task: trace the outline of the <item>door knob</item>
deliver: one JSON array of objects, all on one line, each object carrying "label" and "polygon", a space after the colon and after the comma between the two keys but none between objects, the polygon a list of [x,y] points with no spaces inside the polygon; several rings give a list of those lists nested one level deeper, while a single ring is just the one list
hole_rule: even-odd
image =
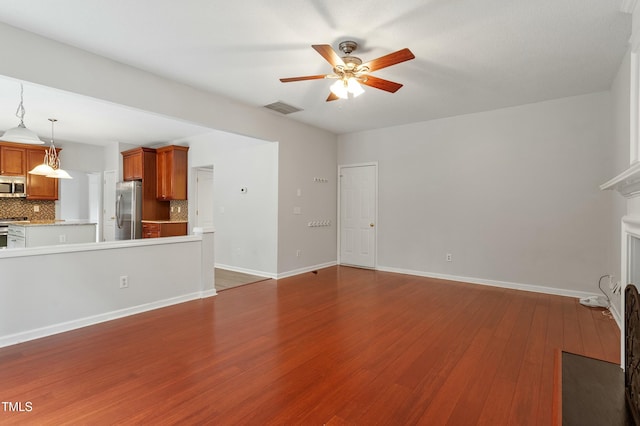
[{"label": "door knob", "polygon": [[374,223],[370,223],[369,227],[370,225],[370,227],[374,227]]}]

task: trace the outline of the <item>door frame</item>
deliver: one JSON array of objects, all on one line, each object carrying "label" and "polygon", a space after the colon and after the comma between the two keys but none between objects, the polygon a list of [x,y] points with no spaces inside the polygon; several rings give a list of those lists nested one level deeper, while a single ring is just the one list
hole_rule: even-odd
[{"label": "door frame", "polygon": [[[337,178],[338,186],[337,191],[338,195],[337,204],[337,261],[338,265],[342,264],[341,259],[341,236],[342,232],[341,215],[341,187],[342,189],[341,181],[342,169],[347,168],[374,166],[374,225],[374,264],[373,268],[366,267],[362,266],[362,268],[378,270],[377,256],[378,248],[378,203],[379,198],[378,189],[378,161],[374,162],[355,163],[347,164],[339,164]],[[350,265],[354,267],[358,265]]]},{"label": "door frame", "polygon": [[212,223],[212,227],[215,226],[214,218],[215,198],[215,194],[213,191],[213,181],[215,178],[215,169],[214,165],[209,165],[207,166],[198,166],[193,169],[193,186],[195,190],[193,194],[194,203],[193,208],[193,222],[192,220],[193,226],[202,226],[196,222],[198,222],[199,216],[198,208],[201,196],[199,195],[201,191],[199,190],[201,189],[198,182],[199,173],[202,172],[206,173],[210,173],[212,178],[211,211],[212,215],[211,219]]}]

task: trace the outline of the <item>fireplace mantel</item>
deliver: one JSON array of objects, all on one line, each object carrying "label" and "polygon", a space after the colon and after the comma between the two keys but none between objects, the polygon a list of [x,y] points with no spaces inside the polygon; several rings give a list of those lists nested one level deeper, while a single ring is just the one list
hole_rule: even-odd
[{"label": "fireplace mantel", "polygon": [[640,238],[640,216],[636,215],[629,215],[622,218],[623,226],[623,230],[626,234],[631,235],[637,238]]},{"label": "fireplace mantel", "polygon": [[635,162],[627,169],[612,179],[600,186],[600,190],[616,190],[626,198],[631,198],[640,195],[640,162]]}]

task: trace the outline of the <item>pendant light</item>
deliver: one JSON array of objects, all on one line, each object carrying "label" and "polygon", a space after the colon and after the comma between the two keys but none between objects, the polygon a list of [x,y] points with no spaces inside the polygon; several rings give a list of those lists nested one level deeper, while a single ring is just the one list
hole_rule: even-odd
[{"label": "pendant light", "polygon": [[64,170],[60,168],[60,160],[54,145],[54,123],[58,120],[50,117],[51,127],[51,145],[45,152],[43,163],[37,166],[29,172],[30,174],[41,175],[51,178],[66,179],[72,179],[72,177]]},{"label": "pendant light", "polygon": [[25,110],[23,104],[23,85],[20,84],[21,91],[20,92],[20,102],[16,112],[16,115],[20,120],[19,126],[6,130],[0,140],[0,141],[21,143],[26,144],[43,144],[44,142],[40,140],[36,133],[26,128],[24,121]]}]

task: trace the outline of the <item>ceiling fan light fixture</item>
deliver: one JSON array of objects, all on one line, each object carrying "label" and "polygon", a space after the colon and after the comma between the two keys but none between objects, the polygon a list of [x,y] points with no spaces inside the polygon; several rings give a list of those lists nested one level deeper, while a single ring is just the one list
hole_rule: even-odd
[{"label": "ceiling fan light fixture", "polygon": [[341,79],[339,79],[330,86],[330,91],[337,96],[342,99],[347,99],[348,97],[348,90],[347,85],[345,81]]},{"label": "ceiling fan light fixture", "polygon": [[389,67],[415,58],[414,54],[407,48],[402,49],[363,63],[361,59],[351,55],[359,45],[354,41],[347,40],[339,43],[339,48],[345,56],[340,56],[329,44],[320,44],[310,46],[318,53],[332,66],[333,73],[284,78],[279,79],[282,83],[324,79],[338,79],[330,87],[331,94],[326,98],[326,102],[358,96],[365,92],[361,84],[391,93],[397,92],[403,85],[395,82],[372,76],[370,72]]},{"label": "ceiling fan light fixture", "polygon": [[347,84],[347,88],[348,92],[352,94],[355,98],[365,92],[364,91],[364,90],[360,84],[355,78],[352,77],[348,79]]}]

